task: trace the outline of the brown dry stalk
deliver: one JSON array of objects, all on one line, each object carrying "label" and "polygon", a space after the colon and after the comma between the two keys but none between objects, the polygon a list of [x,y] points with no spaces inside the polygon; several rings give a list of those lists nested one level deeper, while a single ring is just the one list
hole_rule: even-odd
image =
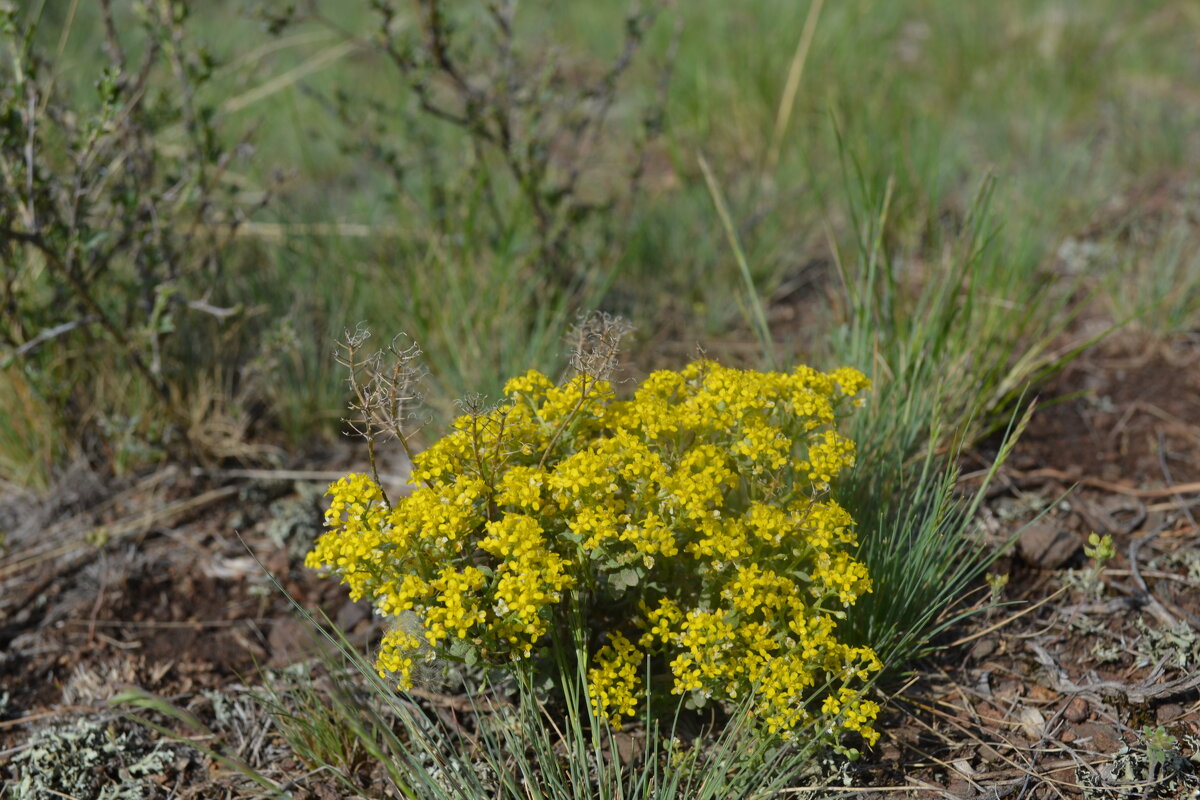
[{"label": "brown dry stalk", "polygon": [[1030,480],[1045,478],[1092,487],[1130,496],[1146,498],[1165,498],[1183,494],[1200,493],[1200,482],[1185,483],[1159,489],[1142,489],[1126,484],[1085,476],[1077,476],[1055,468],[1042,468],[1023,472],[1013,469],[1008,473],[1017,479]]}]

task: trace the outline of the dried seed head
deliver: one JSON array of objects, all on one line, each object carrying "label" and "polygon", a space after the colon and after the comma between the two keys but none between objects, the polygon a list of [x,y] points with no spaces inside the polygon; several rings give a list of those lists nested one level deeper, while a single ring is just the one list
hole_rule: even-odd
[{"label": "dried seed head", "polygon": [[569,336],[572,343],[571,366],[575,371],[597,380],[606,380],[610,378],[618,363],[622,339],[633,330],[632,326],[621,317],[603,312],[593,312],[582,317]]},{"label": "dried seed head", "polygon": [[425,373],[420,358],[422,354],[419,345],[402,334],[395,336],[385,348],[366,353],[363,347],[372,334],[361,322],[352,333],[348,329],[334,357],[349,371],[347,381],[352,391],[353,397],[349,406],[354,415],[346,421],[354,433],[372,440],[392,438],[406,440],[421,399],[417,388]]}]

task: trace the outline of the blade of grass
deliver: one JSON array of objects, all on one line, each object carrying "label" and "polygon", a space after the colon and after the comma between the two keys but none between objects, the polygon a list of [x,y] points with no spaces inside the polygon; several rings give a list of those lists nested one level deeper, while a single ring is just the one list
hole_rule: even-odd
[{"label": "blade of grass", "polygon": [[772,173],[776,168],[782,146],[782,142],[788,127],[818,21],[825,0],[812,0],[808,10],[803,29],[790,65],[787,78],[777,111],[775,122],[764,166],[764,175]]},{"label": "blade of grass", "polygon": [[223,114],[235,114],[274,94],[286,89],[312,74],[325,68],[361,48],[360,42],[348,41],[335,44],[315,55],[303,63],[242,94],[227,99],[220,108]]},{"label": "blade of grass", "polygon": [[762,349],[762,356],[768,367],[773,369],[777,367],[777,361],[773,339],[766,318],[764,307],[756,289],[749,265],[739,241],[728,209],[718,183],[705,157],[701,154],[697,159],[704,176],[708,190],[724,229],[730,247],[733,253],[747,293],[747,302],[751,315],[750,319]]}]

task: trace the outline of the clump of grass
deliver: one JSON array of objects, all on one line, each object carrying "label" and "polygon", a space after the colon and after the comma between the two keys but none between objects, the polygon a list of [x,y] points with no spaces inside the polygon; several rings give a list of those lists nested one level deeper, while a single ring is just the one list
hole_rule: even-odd
[{"label": "clump of grass", "polygon": [[[1078,307],[1069,306],[1070,287],[1053,287],[1041,278],[1040,259],[1003,253],[989,214],[993,184],[985,181],[961,226],[915,252],[906,251],[892,232],[893,182],[873,183],[851,151],[843,151],[847,203],[858,243],[851,257],[834,252],[845,296],[843,318],[829,345],[835,356],[866,371],[877,387],[870,404],[854,422],[853,435],[872,456],[870,466],[846,475],[838,495],[863,523],[860,554],[877,583],[877,592],[865,599],[866,609],[849,622],[855,634],[878,650],[892,672],[935,649],[937,635],[964,617],[962,603],[1000,552],[973,536],[973,519],[991,479],[1014,445],[1034,409],[1029,393],[1095,340],[1061,343]],[[980,486],[965,495],[959,492],[957,463],[965,450],[999,433],[999,445]],[[935,263],[922,259],[923,251],[937,254]]]},{"label": "clump of grass", "polygon": [[[1157,337],[1166,338],[1194,331],[1200,318],[1200,258],[1197,254],[1198,230],[1195,224],[1186,220],[1177,219],[1166,221],[1145,231],[1139,231],[1137,223],[1132,223],[1125,235],[1130,240],[1123,245],[1114,242],[1102,248],[1096,259],[1102,266],[1103,287],[1115,316],[1122,320],[1131,319],[1135,325]],[[1107,269],[1103,268],[1105,256],[1110,263]]]},{"label": "clump of grass", "polygon": [[564,664],[564,691],[561,704],[548,706],[543,691],[529,682],[477,671],[470,675],[456,725],[448,725],[417,698],[398,695],[336,630],[324,629],[331,646],[322,660],[325,676],[317,681],[306,671],[272,683],[262,697],[285,738],[318,776],[335,780],[348,791],[362,793],[380,777],[389,790],[407,797],[434,800],[476,800],[482,797],[569,800],[584,796],[610,800],[665,800],[773,797],[799,775],[812,776],[811,762],[817,748],[814,742],[798,742],[782,748],[750,734],[751,718],[742,707],[721,730],[709,729],[700,735],[682,719],[679,703],[636,720],[634,735],[618,736],[594,715],[584,693],[586,660]]}]

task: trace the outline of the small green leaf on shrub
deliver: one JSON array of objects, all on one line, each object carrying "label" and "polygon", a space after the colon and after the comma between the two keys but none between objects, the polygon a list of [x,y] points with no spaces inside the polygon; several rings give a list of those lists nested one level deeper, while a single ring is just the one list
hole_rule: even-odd
[{"label": "small green leaf on shrub", "polygon": [[609,576],[609,580],[610,584],[617,592],[622,593],[627,590],[637,586],[642,576],[640,570],[631,567],[619,570]]}]

